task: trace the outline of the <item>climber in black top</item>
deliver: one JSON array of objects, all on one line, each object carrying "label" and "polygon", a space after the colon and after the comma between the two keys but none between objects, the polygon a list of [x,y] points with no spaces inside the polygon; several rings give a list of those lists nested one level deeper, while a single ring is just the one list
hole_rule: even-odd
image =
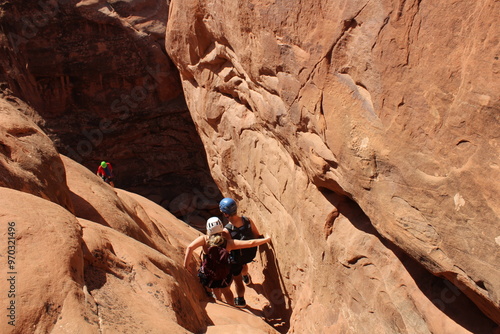
[{"label": "climber in black top", "polygon": [[[239,240],[247,240],[261,237],[261,236],[256,226],[251,219],[246,217],[237,215],[237,204],[232,198],[225,198],[220,201],[219,206],[220,210],[229,222],[225,227],[225,230],[231,235],[232,239]],[[248,286],[251,282],[251,278],[248,272],[248,263],[252,262],[256,255],[257,247],[252,248],[231,251],[231,259],[234,264],[233,264],[232,268],[237,296],[235,299],[235,305],[239,307],[246,307],[246,302],[244,298],[245,288],[244,283]]]},{"label": "climber in black top", "polygon": [[184,261],[184,268],[188,268],[191,260],[193,251],[199,247],[203,247],[204,256],[198,274],[200,281],[205,287],[211,289],[218,300],[221,300],[221,295],[223,294],[227,303],[233,306],[233,295],[230,289],[230,285],[233,277],[231,270],[232,266],[229,257],[229,252],[238,249],[256,247],[262,244],[269,242],[270,238],[247,240],[234,240],[228,237],[219,218],[215,217],[210,217],[207,222],[207,235],[201,235],[190,243],[186,249]]}]

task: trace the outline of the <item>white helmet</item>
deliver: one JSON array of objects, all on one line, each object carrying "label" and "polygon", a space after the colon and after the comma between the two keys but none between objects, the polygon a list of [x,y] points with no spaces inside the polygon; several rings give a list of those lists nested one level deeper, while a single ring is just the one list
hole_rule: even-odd
[{"label": "white helmet", "polygon": [[207,232],[207,233],[209,236],[214,234],[221,233],[223,230],[223,225],[221,221],[218,217],[212,217],[207,220],[206,228]]}]

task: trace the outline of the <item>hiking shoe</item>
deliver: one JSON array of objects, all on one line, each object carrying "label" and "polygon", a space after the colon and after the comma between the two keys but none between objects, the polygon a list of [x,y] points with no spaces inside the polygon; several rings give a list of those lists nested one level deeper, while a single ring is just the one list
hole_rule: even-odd
[{"label": "hiking shoe", "polygon": [[234,303],[236,307],[242,308],[246,306],[246,302],[244,298],[245,297],[237,297],[234,299]]},{"label": "hiking shoe", "polygon": [[214,293],[213,292],[206,289],[205,290],[206,294],[208,298],[212,299],[216,299],[216,297]]},{"label": "hiking shoe", "polygon": [[252,283],[250,275],[243,275],[242,278],[243,282],[247,285],[248,285]]}]

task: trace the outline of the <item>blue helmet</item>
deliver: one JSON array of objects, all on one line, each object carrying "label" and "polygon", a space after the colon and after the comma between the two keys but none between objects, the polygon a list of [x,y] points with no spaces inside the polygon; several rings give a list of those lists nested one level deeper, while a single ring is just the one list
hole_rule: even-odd
[{"label": "blue helmet", "polygon": [[220,211],[226,214],[231,215],[235,214],[237,211],[237,205],[235,201],[233,199],[229,198],[225,198],[221,200],[219,204]]}]

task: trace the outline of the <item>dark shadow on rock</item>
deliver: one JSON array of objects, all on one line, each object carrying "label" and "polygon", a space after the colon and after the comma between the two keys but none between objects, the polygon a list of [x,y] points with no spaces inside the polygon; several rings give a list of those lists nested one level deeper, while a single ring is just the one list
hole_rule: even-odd
[{"label": "dark shadow on rock", "polygon": [[264,318],[266,320],[264,316],[264,314],[262,310],[253,308],[247,305],[244,309],[245,310],[247,310],[254,315],[258,317]]},{"label": "dark shadow on rock", "polygon": [[90,293],[94,290],[102,288],[106,284],[107,280],[106,273],[106,269],[104,265],[99,263],[97,259],[95,259],[93,255],[88,248],[87,244],[84,241],[82,244],[82,248],[84,256],[84,281],[88,291]]},{"label": "dark shadow on rock", "polygon": [[71,191],[70,192],[70,197],[74,207],[75,216],[92,221],[105,226],[110,227],[110,226],[97,210],[86,200],[78,195]]},{"label": "dark shadow on rock", "polygon": [[82,248],[84,259],[84,280],[89,292],[93,290],[102,288],[107,283],[107,274],[110,274],[121,280],[127,275],[132,274],[133,267],[117,257],[112,246],[110,244],[109,248],[97,249],[90,250],[85,242],[82,243]]},{"label": "dark shadow on rock", "polygon": [[273,311],[272,306],[268,306],[261,310],[250,307],[248,305],[244,308],[254,315],[262,319],[271,326],[277,331],[284,334],[288,332],[290,326],[289,323],[289,317],[286,319],[281,318]]},{"label": "dark shadow on rock", "polygon": [[324,188],[318,188],[323,195],[333,206],[337,208],[338,212],[348,219],[357,229],[371,235],[375,236],[380,239],[383,238],[371,223],[369,219],[356,202],[346,196],[340,195],[328,189]]},{"label": "dark shadow on rock", "polygon": [[287,333],[290,327],[290,318],[292,313],[291,300],[289,294],[286,290],[285,282],[283,280],[282,276],[272,243],[269,244],[261,245],[259,249],[260,253],[260,256],[265,256],[267,259],[267,264],[263,271],[265,279],[261,285],[254,284],[249,286],[255,288],[257,293],[264,295],[269,300],[269,305],[262,310],[262,315],[268,323],[281,333]]},{"label": "dark shadow on rock", "polygon": [[[206,311],[206,305],[210,302],[215,302],[214,300],[209,298],[206,296],[200,300],[199,298],[204,294],[199,292],[204,289],[199,283],[195,288],[194,284],[189,284],[192,288],[191,293],[195,293],[192,295],[187,297],[185,289],[188,287],[182,285],[186,283],[185,281],[183,282],[178,282],[181,284],[176,284],[170,292],[171,301],[169,305],[175,312],[177,323],[191,333],[206,333],[208,326],[214,325],[213,321],[211,320]],[[193,310],[194,304],[199,304],[198,312]],[[200,310],[203,314],[198,314]]]},{"label": "dark shadow on rock", "polygon": [[89,292],[90,293],[94,290],[102,288],[106,283],[107,282],[106,273],[103,269],[96,267],[92,265],[89,265],[84,267],[84,280],[86,285]]}]

